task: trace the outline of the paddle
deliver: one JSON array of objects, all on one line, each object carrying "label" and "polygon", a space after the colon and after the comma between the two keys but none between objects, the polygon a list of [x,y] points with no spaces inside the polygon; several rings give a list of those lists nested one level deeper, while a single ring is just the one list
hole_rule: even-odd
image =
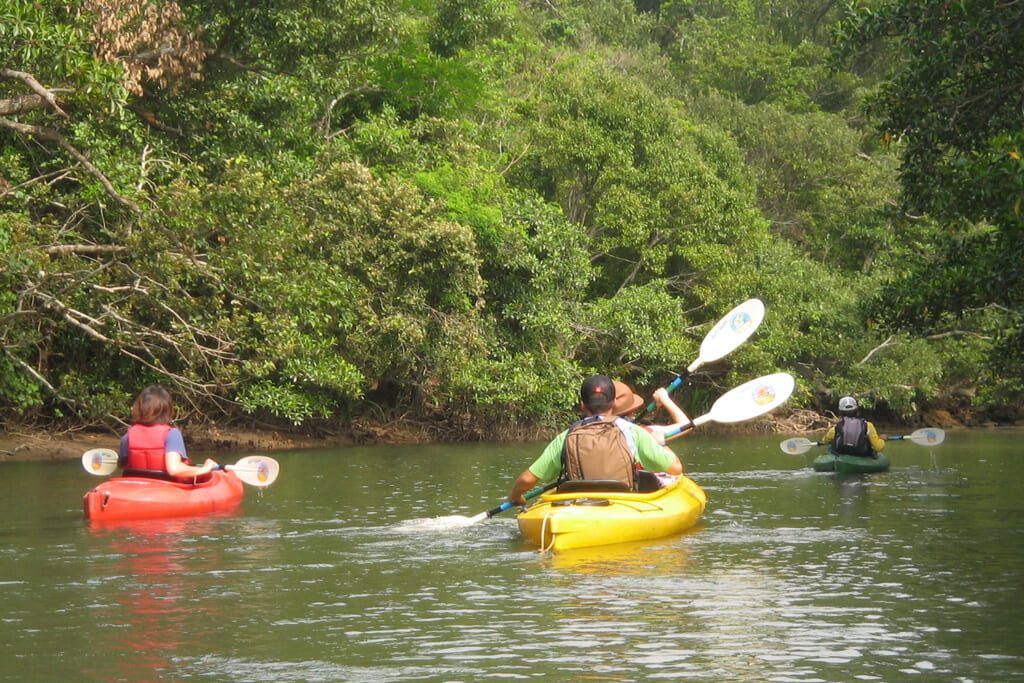
[{"label": "paddle", "polygon": [[[487,511],[480,513],[469,519],[467,525],[474,524],[480,521],[490,518],[517,505],[509,500],[500,505]],[[528,500],[537,496],[544,492],[556,487],[560,482],[556,481],[545,485],[537,487],[524,494],[524,498]]]},{"label": "paddle", "polygon": [[[887,437],[886,441],[909,440],[921,446],[933,446],[941,444],[945,439],[945,431],[939,428],[930,427],[919,429],[908,435]],[[813,447],[828,445],[828,442],[814,442],[802,437],[796,437],[782,441],[779,446],[783,452],[791,454],[803,454]]]},{"label": "paddle", "polygon": [[[253,455],[244,457],[232,465],[218,465],[217,469],[232,471],[242,482],[258,487],[265,487],[273,484],[279,473],[280,467],[277,461],[266,456]],[[85,470],[91,474],[101,476],[112,474],[118,468],[118,453],[110,449],[104,448],[95,448],[85,452],[82,457],[82,464]]]},{"label": "paddle", "polygon": [[675,438],[706,422],[713,421],[721,423],[731,423],[744,421],[771,411],[786,401],[792,393],[795,385],[795,379],[787,373],[777,373],[757,378],[735,388],[720,397],[713,405],[709,413],[696,418],[688,425],[666,432],[665,436],[666,440]]},{"label": "paddle", "polygon": [[[777,373],[752,380],[728,392],[717,400],[708,414],[698,417],[684,427],[666,433],[666,439],[671,439],[705,422],[714,421],[726,423],[747,420],[770,411],[785,402],[791,394],[795,383],[793,377],[786,373]],[[452,526],[470,526],[516,506],[513,502],[507,501],[501,505],[470,518],[462,516],[449,516],[441,519]],[[533,489],[523,495],[528,500],[559,485],[557,481]]]},{"label": "paddle", "polygon": [[[724,316],[710,331],[702,342],[698,358],[686,368],[685,373],[676,378],[665,389],[670,393],[682,383],[688,375],[705,363],[720,359],[735,349],[751,336],[761,323],[765,314],[764,304],[758,299],[754,298],[741,303]],[[638,416],[654,410],[656,403],[652,401]]]},{"label": "paddle", "polygon": [[[508,501],[496,507],[471,517],[460,515],[452,515],[426,520],[416,520],[412,525],[406,525],[407,528],[421,529],[426,528],[444,529],[465,527],[477,524],[515,506],[517,504]],[[524,498],[528,500],[537,496],[557,486],[560,482],[557,481],[537,487],[524,494]]]}]

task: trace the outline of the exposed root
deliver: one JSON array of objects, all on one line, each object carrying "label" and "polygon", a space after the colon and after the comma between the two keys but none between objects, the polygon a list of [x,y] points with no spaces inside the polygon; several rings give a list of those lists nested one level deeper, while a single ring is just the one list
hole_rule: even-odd
[{"label": "exposed root", "polygon": [[777,416],[776,421],[780,431],[788,433],[793,433],[797,434],[821,430],[830,428],[834,421],[829,420],[826,416],[811,410],[798,409],[785,416]]}]

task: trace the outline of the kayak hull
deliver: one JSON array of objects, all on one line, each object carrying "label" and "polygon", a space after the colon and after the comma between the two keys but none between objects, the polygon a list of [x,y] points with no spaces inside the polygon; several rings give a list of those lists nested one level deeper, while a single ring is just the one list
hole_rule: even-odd
[{"label": "kayak hull", "polygon": [[518,516],[519,527],[525,539],[545,550],[563,550],[654,539],[679,533],[695,525],[706,506],[706,494],[697,484],[684,475],[664,488],[650,493],[618,492],[596,492],[546,493],[534,504]]},{"label": "kayak hull", "polygon": [[194,484],[175,482],[152,478],[138,477],[114,477],[99,485],[85,494],[83,500],[85,517],[91,520],[103,520],[112,521],[193,516],[233,510],[241,501],[244,487],[240,479],[230,471],[214,470],[207,481]]},{"label": "kayak hull", "polygon": [[817,457],[813,463],[813,470],[821,472],[834,472],[842,474],[851,473],[864,473],[883,472],[888,470],[890,466],[890,460],[885,454],[880,453],[875,457],[871,457],[837,454],[827,452]]}]

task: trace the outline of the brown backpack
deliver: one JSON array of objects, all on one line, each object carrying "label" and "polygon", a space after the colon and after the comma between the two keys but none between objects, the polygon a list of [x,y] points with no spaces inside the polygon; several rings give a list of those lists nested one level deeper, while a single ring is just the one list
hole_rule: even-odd
[{"label": "brown backpack", "polygon": [[601,419],[601,416],[592,416],[575,423],[568,431],[562,454],[563,466],[563,479],[568,480],[616,480],[628,484],[631,490],[636,490],[636,471],[631,446],[626,436],[613,419]]}]

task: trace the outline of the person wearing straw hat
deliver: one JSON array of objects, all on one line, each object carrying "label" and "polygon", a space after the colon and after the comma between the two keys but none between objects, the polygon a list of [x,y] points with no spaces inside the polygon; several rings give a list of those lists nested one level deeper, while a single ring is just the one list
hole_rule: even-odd
[{"label": "person wearing straw hat", "polygon": [[[666,434],[688,425],[691,421],[682,409],[672,400],[664,387],[660,387],[652,394],[656,405],[665,409],[673,419],[673,423],[669,425],[645,424],[641,426],[652,434],[661,445],[666,446]],[[633,391],[628,385],[623,382],[616,380],[614,384],[616,392],[615,404],[613,411],[616,416],[630,419],[645,403],[644,399]]]}]

